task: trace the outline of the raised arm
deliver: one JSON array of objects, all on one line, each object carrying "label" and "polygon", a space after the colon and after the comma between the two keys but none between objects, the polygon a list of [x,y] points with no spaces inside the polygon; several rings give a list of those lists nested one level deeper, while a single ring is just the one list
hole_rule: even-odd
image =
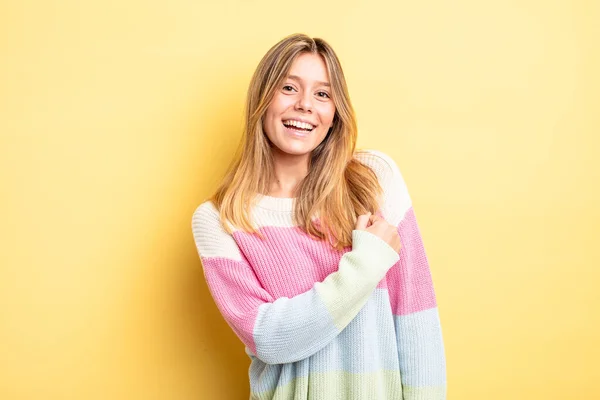
[{"label": "raised arm", "polygon": [[410,197],[404,180],[397,165],[391,157],[381,151],[369,150],[367,154],[361,155],[361,160],[374,169],[384,189],[384,203],[382,207],[382,213],[387,222],[397,226],[402,245],[400,259],[389,271],[386,277],[395,324],[398,353],[403,389],[403,400],[441,400],[446,398],[446,360],[439,315],[428,261]]},{"label": "raised arm", "polygon": [[398,262],[399,256],[393,248],[377,236],[367,231],[357,230],[352,231],[352,249],[341,257],[338,270],[316,284],[309,290],[291,298],[283,297],[275,299],[261,286],[251,266],[241,252],[233,238],[222,229],[217,212],[212,203],[206,201],[195,210],[192,220],[192,230],[198,252],[201,259],[205,278],[214,301],[226,321],[240,339],[256,357],[269,364],[289,363],[307,358],[325,347],[347,326],[365,304],[371,294],[392,266]]}]

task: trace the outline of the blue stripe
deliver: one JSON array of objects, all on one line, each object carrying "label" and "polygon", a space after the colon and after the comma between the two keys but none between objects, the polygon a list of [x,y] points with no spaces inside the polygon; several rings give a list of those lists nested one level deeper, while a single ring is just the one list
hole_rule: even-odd
[{"label": "blue stripe", "polygon": [[[399,370],[398,355],[394,321],[387,289],[375,289],[365,305],[358,314],[342,332],[320,351],[305,359],[290,364],[266,364],[247,352],[252,360],[249,373],[251,390],[256,393],[275,389],[276,385],[284,385],[296,377],[307,376],[312,372],[343,371],[361,373],[376,371],[381,369],[392,370]],[[319,338],[312,338],[313,341]]]},{"label": "blue stripe", "polygon": [[[335,325],[332,317],[325,304],[314,289],[294,297],[294,302],[289,302],[287,297],[280,298],[271,303],[266,303],[259,306],[254,328],[253,335],[257,355],[262,359],[272,364],[305,359],[334,340],[339,333],[339,329]],[[285,318],[285,323],[281,323],[281,317]],[[315,331],[320,333],[316,338]]]},{"label": "blue stripe", "polygon": [[445,355],[439,316],[438,307],[402,316],[394,316],[394,320],[398,339],[400,369],[402,376],[403,385],[422,387],[427,386],[439,386],[446,383],[446,374]]}]

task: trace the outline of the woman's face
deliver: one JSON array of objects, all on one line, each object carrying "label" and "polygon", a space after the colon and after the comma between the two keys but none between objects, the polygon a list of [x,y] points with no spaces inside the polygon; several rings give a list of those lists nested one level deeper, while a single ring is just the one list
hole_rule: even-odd
[{"label": "woman's face", "polygon": [[273,151],[287,155],[309,155],[325,138],[330,127],[332,127],[335,111],[327,69],[323,59],[318,55],[307,53],[301,53],[293,63],[287,77],[277,89],[273,98],[263,118],[263,129],[273,145]]}]

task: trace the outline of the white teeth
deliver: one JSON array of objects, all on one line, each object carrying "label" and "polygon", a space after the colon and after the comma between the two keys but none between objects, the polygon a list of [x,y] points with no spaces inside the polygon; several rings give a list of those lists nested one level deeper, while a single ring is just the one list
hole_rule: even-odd
[{"label": "white teeth", "polygon": [[314,127],[313,125],[303,122],[292,120],[286,120],[288,121],[283,121],[284,125],[289,126],[293,126],[301,128],[306,129],[312,130]]}]

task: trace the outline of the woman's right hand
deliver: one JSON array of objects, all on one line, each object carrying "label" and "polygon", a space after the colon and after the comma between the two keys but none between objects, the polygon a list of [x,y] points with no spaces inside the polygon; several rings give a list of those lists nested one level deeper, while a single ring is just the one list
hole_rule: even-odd
[{"label": "woman's right hand", "polygon": [[398,253],[400,252],[401,246],[400,238],[396,227],[390,224],[383,218],[377,215],[372,215],[369,213],[358,216],[355,229],[360,230],[364,230],[373,234],[379,237],[387,243]]}]

